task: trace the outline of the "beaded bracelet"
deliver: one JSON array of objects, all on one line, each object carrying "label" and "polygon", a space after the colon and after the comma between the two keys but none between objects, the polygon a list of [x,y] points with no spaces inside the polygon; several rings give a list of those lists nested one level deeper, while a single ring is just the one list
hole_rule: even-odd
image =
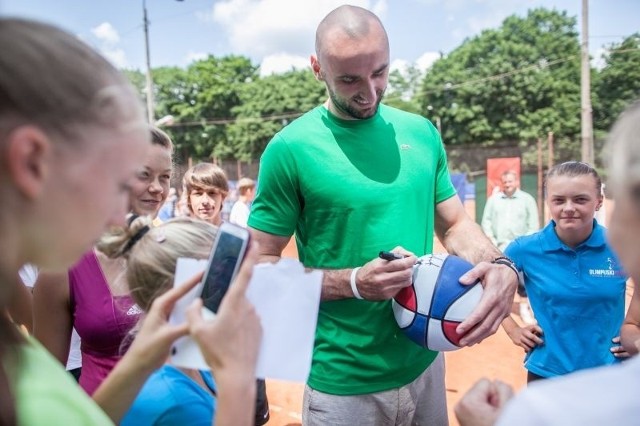
[{"label": "beaded bracelet", "polygon": [[492,264],[499,264],[507,266],[512,270],[513,270],[516,275],[518,282],[521,283],[521,277],[514,262],[509,258],[505,256],[500,256],[491,261]]}]

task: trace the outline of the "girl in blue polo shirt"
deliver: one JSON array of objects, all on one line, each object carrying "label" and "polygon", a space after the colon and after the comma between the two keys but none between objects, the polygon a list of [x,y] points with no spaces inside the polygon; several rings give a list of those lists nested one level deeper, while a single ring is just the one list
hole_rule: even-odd
[{"label": "girl in blue polo shirt", "polygon": [[513,260],[521,274],[538,324],[520,327],[510,315],[501,323],[512,341],[526,350],[525,367],[528,371],[527,381],[567,374],[577,370],[616,363],[619,358],[630,356],[619,344],[619,332],[624,317],[625,303],[626,276],[605,238],[605,229],[594,220],[594,214],[602,205],[601,179],[595,169],[585,163],[572,161],[555,166],[547,174],[545,185],[545,197],[552,219],[546,227],[534,234],[517,238],[505,249],[505,254]]}]

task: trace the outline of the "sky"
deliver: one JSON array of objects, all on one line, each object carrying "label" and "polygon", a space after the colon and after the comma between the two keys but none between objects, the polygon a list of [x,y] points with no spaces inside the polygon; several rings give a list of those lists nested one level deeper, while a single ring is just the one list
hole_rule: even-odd
[{"label": "sky", "polygon": [[[151,67],[166,66],[186,67],[190,62],[211,55],[219,57],[231,54],[248,56],[255,65],[260,65],[262,75],[309,66],[309,56],[313,53],[315,28],[327,13],[345,2],[331,0],[0,0],[0,15],[26,17],[52,23],[73,33],[100,51],[119,68],[146,70],[143,7],[145,1],[149,23],[149,50]],[[479,34],[483,29],[498,28],[506,17],[514,14],[524,17],[529,9],[539,7],[566,11],[570,16],[577,17],[577,28],[580,32],[582,0],[352,0],[348,3],[364,7],[378,14],[386,28],[390,41],[392,69],[414,64],[425,70],[441,54],[450,53],[465,40]],[[607,45],[620,42],[627,36],[640,31],[640,0],[589,0],[589,49],[596,62]]]}]

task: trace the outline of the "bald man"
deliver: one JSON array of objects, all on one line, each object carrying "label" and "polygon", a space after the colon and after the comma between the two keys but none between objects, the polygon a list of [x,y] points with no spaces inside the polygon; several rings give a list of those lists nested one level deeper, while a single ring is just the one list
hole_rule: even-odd
[{"label": "bald man", "polygon": [[[400,331],[392,314],[391,299],[403,288],[411,285],[416,256],[432,253],[434,230],[449,251],[477,264],[463,282],[469,284],[481,277],[485,290],[481,302],[469,319],[459,326],[463,345],[474,345],[495,332],[510,307],[518,278],[510,264],[466,214],[450,180],[445,151],[437,130],[427,119],[380,104],[389,78],[389,44],[385,29],[377,16],[365,9],[343,5],[327,15],[317,27],[315,55],[311,56],[311,66],[316,78],[326,84],[328,100],[288,125],[270,141],[261,159],[258,189],[248,223],[265,261],[277,261],[294,232],[300,259],[307,267],[325,270],[311,374],[305,390],[302,422],[306,425],[329,425],[448,424],[445,392],[443,355],[417,346]],[[403,258],[390,261],[377,257],[380,250],[392,250]]]}]

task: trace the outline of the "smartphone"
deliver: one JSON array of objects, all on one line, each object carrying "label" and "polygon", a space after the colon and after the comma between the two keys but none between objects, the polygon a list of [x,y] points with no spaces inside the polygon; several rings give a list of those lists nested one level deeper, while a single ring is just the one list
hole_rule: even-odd
[{"label": "smartphone", "polygon": [[247,251],[250,239],[250,232],[245,228],[225,222],[223,222],[219,227],[213,246],[206,269],[203,280],[204,281],[201,296],[204,306],[213,312],[217,312],[222,299],[238,271]]}]

